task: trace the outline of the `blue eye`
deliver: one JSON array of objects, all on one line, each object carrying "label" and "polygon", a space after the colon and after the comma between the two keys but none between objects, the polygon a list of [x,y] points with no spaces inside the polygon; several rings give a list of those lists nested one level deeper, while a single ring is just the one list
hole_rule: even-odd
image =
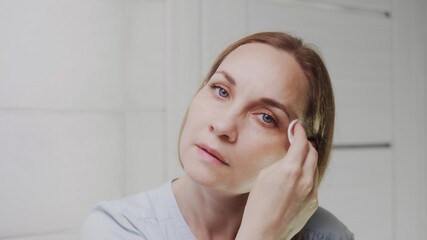
[{"label": "blue eye", "polygon": [[273,117],[267,114],[263,113],[262,116],[262,120],[267,123],[274,123],[275,121]]},{"label": "blue eye", "polygon": [[220,87],[217,88],[218,94],[218,95],[225,98],[228,97],[228,92],[224,89]]},{"label": "blue eye", "polygon": [[215,84],[211,84],[210,88],[214,89],[215,93],[222,98],[226,98],[229,97],[229,93],[223,88]]}]

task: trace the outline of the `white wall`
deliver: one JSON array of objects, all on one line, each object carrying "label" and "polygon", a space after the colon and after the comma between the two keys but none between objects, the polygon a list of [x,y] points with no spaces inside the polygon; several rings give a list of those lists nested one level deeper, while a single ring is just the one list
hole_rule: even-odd
[{"label": "white wall", "polygon": [[423,0],[400,1],[396,0],[355,1],[351,0],[318,1],[252,0],[179,0],[0,0],[0,200],[0,239],[78,239],[78,229],[91,206],[100,200],[112,199],[149,189],[182,173],[177,157],[177,136],[186,107],[212,60],[225,45],[248,33],[267,30],[285,30],[298,34],[319,46],[331,71],[337,98],[337,120],[336,149],[320,195],[320,204],[331,210],[355,232],[358,239],[421,239],[427,216],[427,210],[424,203],[427,198],[426,171],[427,100],[426,96],[427,30],[422,23],[426,21],[427,5]]},{"label": "white wall", "polygon": [[426,197],[427,185],[426,180],[427,174],[426,161],[427,157],[426,148],[426,96],[427,77],[425,72],[427,60],[425,55],[426,47],[425,23],[427,19],[426,9],[427,3],[422,0],[417,0],[404,2],[395,0],[393,4],[394,13],[393,32],[393,65],[394,91],[395,101],[393,118],[394,122],[394,146],[393,150],[394,170],[394,213],[395,239],[424,239],[427,224],[426,211]]},{"label": "white wall", "polygon": [[122,1],[93,1],[42,0],[36,1],[14,0],[1,0],[0,5],[0,199],[0,238],[4,238],[60,232],[64,231],[73,233],[80,225],[88,209],[101,198],[111,199],[121,196],[123,192],[123,160],[125,156],[123,101],[124,45],[123,29],[124,6]]},{"label": "white wall", "polygon": [[125,195],[138,192],[142,189],[148,189],[158,185],[163,182],[165,177],[166,137],[166,30],[165,1],[151,1],[129,0],[125,2],[126,6],[125,35],[127,39],[125,45],[125,87],[124,95],[125,99],[126,155],[125,167],[126,171],[125,180]]}]

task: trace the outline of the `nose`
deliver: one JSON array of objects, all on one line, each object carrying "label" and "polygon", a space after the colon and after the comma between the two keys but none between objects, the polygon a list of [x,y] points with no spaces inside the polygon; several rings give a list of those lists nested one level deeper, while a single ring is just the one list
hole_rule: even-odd
[{"label": "nose", "polygon": [[210,131],[226,141],[233,143],[237,140],[237,126],[236,117],[231,114],[227,114],[224,116],[219,116],[216,118],[211,120],[210,129]]}]

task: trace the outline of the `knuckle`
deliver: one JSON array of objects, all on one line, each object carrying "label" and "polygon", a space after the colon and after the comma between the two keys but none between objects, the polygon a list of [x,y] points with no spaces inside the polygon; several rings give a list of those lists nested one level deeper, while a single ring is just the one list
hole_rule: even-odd
[{"label": "knuckle", "polygon": [[313,190],[314,184],[314,180],[311,178],[306,177],[302,182],[302,188],[303,188],[305,192],[309,193]]}]

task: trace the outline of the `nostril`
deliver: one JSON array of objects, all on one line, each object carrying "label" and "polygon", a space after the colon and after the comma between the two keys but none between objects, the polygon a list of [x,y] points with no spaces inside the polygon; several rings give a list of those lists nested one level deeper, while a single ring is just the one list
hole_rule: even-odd
[{"label": "nostril", "polygon": [[223,122],[215,122],[209,125],[209,131],[214,134],[221,138],[221,139],[225,140],[229,142],[234,142],[237,138],[237,131],[236,126],[232,124],[228,124]]}]

